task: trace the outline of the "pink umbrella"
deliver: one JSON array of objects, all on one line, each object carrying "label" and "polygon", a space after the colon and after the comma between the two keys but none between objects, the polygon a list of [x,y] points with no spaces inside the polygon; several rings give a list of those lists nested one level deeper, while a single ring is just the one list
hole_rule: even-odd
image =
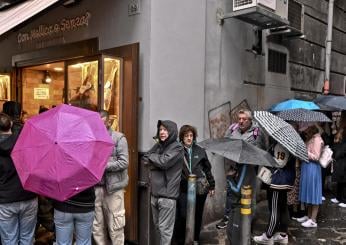
[{"label": "pink umbrella", "polygon": [[101,179],[108,159],[114,147],[114,144],[105,127],[98,113],[63,104],[28,120],[25,124],[11,155],[18,173],[24,189],[61,201],[63,201],[88,188],[98,183]]}]

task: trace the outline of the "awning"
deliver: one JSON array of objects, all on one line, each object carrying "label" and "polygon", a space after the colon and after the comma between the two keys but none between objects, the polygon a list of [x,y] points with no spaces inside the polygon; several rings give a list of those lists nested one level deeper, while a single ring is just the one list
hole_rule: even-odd
[{"label": "awning", "polygon": [[1,11],[0,12],[0,35],[1,35],[10,30],[16,26],[50,6],[58,1],[59,0],[28,0],[11,8]]}]

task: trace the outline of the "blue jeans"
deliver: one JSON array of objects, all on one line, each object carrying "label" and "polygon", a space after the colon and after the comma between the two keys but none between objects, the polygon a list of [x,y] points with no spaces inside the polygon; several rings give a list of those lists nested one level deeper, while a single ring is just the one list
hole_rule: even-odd
[{"label": "blue jeans", "polygon": [[1,243],[5,245],[15,245],[22,244],[24,245],[29,244],[33,244],[34,234],[37,218],[37,213],[38,205],[37,198],[29,200],[10,203],[0,204],[0,231]]},{"label": "blue jeans", "polygon": [[85,213],[72,213],[62,212],[55,209],[54,212],[54,220],[56,232],[56,245],[72,245],[73,237],[75,233],[76,245],[92,245],[91,240],[92,228],[94,217],[94,211]]}]

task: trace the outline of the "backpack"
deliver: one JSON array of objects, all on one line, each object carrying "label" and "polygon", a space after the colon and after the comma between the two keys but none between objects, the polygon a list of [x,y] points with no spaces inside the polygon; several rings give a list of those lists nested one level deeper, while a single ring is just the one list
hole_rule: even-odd
[{"label": "backpack", "polygon": [[[238,123],[234,123],[230,125],[229,130],[231,134],[237,129],[239,128],[239,124]],[[253,136],[255,140],[256,140],[259,135],[259,127],[255,127],[253,131]]]},{"label": "backpack", "polygon": [[327,145],[323,147],[320,157],[319,161],[320,165],[324,168],[328,167],[328,165],[333,161],[332,154],[333,156],[333,152],[330,148],[329,145]]}]

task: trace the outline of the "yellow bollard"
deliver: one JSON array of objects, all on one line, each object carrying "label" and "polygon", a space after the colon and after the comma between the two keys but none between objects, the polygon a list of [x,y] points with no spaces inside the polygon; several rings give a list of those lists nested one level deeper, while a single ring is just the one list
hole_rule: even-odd
[{"label": "yellow bollard", "polygon": [[242,186],[241,191],[241,214],[244,215],[251,215],[251,200],[252,190],[250,185],[246,185],[248,186]]}]

